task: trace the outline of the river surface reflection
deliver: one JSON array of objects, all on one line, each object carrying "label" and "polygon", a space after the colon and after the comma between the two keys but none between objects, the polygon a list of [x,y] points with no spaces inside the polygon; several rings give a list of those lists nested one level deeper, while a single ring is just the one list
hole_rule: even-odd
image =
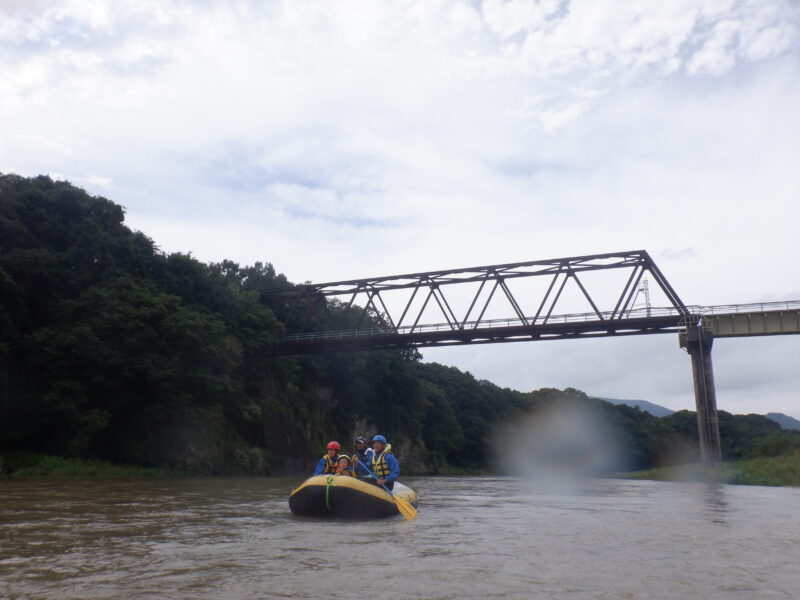
[{"label": "river surface reflection", "polygon": [[300,480],[265,478],[240,479],[0,481],[0,599],[222,598],[229,599],[334,599],[589,598],[740,599],[800,598],[800,489],[605,480],[591,481],[572,491],[545,489],[516,478],[405,478],[421,495],[418,518],[409,522],[402,518],[356,522],[293,517],[288,510],[287,495]]}]

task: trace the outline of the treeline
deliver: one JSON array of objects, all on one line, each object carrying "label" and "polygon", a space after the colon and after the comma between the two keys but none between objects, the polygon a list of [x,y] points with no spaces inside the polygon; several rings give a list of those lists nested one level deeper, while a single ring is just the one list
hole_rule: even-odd
[{"label": "treeline", "polygon": [[[644,468],[692,458],[697,451],[695,415],[684,411],[659,420],[644,412],[591,399],[576,390],[542,390],[524,393],[502,388],[452,368],[421,362],[413,349],[296,357],[275,356],[272,351],[283,328],[284,306],[268,304],[261,290],[292,285],[267,262],[244,267],[229,261],[207,265],[185,254],[161,252],[146,235],[124,226],[124,208],[104,198],[92,196],[66,182],[0,174],[0,452],[9,466],[16,454],[37,453],[179,469],[201,473],[265,473],[304,468],[320,454],[328,438],[348,443],[356,434],[386,433],[408,472],[435,473],[485,470],[495,464],[492,446],[498,427],[559,403],[580,404],[608,423],[623,446],[627,467]],[[720,415],[725,454],[732,458],[782,451],[799,439],[764,417]],[[378,323],[380,314],[366,315]]]}]

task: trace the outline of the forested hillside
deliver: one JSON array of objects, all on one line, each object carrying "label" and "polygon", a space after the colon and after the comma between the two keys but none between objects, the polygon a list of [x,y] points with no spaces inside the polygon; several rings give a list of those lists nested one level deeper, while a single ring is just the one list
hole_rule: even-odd
[{"label": "forested hillside", "polygon": [[[199,473],[267,473],[304,468],[321,454],[327,439],[340,439],[347,449],[355,435],[382,432],[389,437],[407,472],[434,473],[487,469],[494,464],[490,446],[498,427],[559,403],[580,404],[608,423],[623,448],[626,467],[641,468],[692,457],[696,451],[695,414],[684,411],[659,419],[635,409],[590,399],[577,390],[546,390],[524,393],[502,388],[450,367],[422,363],[414,350],[335,354],[305,357],[280,357],[270,354],[280,332],[283,307],[266,305],[259,290],[291,284],[268,263],[244,267],[229,261],[207,265],[185,254],[161,252],[144,233],[131,231],[124,223],[124,208],[106,199],[92,196],[66,182],[0,174],[0,455],[34,452],[62,456],[98,458],[114,462],[174,468]],[[736,416],[720,414],[725,455],[734,458],[795,444],[796,438],[766,418]]]}]

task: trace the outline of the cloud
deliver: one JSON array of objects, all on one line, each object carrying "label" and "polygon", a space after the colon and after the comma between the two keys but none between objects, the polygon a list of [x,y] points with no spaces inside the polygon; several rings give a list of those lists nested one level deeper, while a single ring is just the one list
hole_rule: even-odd
[{"label": "cloud", "polygon": [[725,73],[735,65],[736,61],[735,51],[738,34],[742,24],[737,21],[728,20],[717,23],[714,27],[709,38],[705,42],[700,50],[693,55],[687,66],[688,72],[693,75],[707,73],[718,75]]},{"label": "cloud", "polygon": [[667,260],[675,260],[679,261],[697,258],[698,255],[694,248],[689,247],[689,248],[674,249],[668,248],[661,250],[660,256]]},{"label": "cloud", "polygon": [[563,9],[563,4],[558,1],[549,1],[534,3],[517,0],[508,1],[498,0],[487,0],[482,7],[482,14],[485,21],[491,30],[503,38],[508,38],[522,31],[539,29]]},{"label": "cloud", "polygon": [[[435,101],[460,100],[449,104],[456,116],[474,112],[476,100],[501,100],[498,113],[544,128],[556,128],[581,115],[590,99],[623,81],[667,76],[685,63],[689,74],[724,73],[740,60],[759,60],[788,50],[797,41],[796,10],[780,2],[716,3],[678,2],[655,6],[648,2],[609,7],[593,2],[488,2],[477,4],[456,1],[367,3],[350,1],[332,7],[319,2],[249,3],[92,2],[73,0],[61,3],[40,2],[11,11],[0,34],[6,59],[13,59],[8,81],[23,82],[5,91],[6,105],[35,93],[50,95],[102,93],[104,84],[124,84],[126,92],[149,102],[174,77],[173,99],[215,109],[220,87],[227,89],[226,99],[246,89],[237,102],[248,105],[248,97],[265,102],[265,109],[280,108],[282,117],[321,117],[320,101],[347,117],[374,118],[375,107],[391,106],[394,120],[413,118]],[[162,76],[161,87],[136,86],[135,75]],[[101,103],[113,103],[113,96],[102,95]]]}]

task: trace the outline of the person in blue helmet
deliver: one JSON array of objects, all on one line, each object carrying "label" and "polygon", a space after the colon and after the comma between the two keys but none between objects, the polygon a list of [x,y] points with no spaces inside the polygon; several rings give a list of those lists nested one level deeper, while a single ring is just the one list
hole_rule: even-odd
[{"label": "person in blue helmet", "polygon": [[[372,438],[373,449],[374,453],[369,464],[369,469],[375,477],[374,482],[378,485],[383,485],[391,491],[400,473],[400,467],[397,460],[391,451],[391,446],[383,435],[377,435]],[[356,464],[359,469],[359,474],[366,472],[361,462]]]}]

